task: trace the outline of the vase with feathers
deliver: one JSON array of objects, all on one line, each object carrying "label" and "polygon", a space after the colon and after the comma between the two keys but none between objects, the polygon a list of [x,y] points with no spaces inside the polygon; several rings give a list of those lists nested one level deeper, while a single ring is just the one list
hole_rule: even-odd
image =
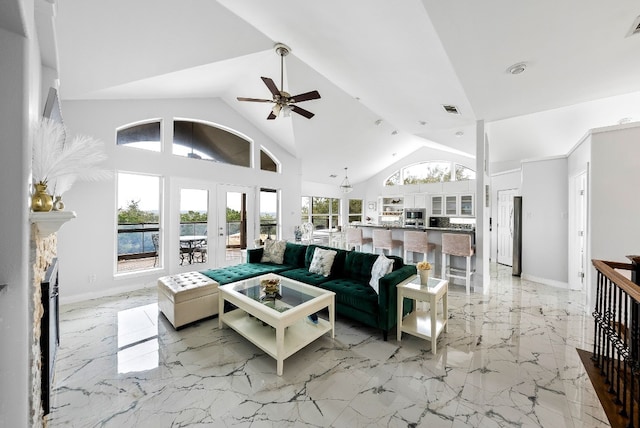
[{"label": "vase with feathers", "polygon": [[[35,125],[32,131],[32,175],[35,190],[32,197],[32,211],[50,211],[55,205],[59,209],[63,209],[62,195],[72,187],[76,180],[87,180],[92,181],[111,178],[111,172],[101,167],[100,164],[107,159],[103,144],[100,140],[87,136],[78,135],[68,140],[65,138],[68,134],[63,125],[48,119],[43,119]],[[42,197],[42,192],[37,191],[44,188],[44,193],[51,192],[51,204],[41,205],[35,199]],[[57,203],[53,203],[54,196]]]}]

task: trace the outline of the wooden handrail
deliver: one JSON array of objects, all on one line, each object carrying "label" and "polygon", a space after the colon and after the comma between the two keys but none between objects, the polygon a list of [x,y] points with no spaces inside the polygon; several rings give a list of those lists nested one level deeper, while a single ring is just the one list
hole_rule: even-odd
[{"label": "wooden handrail", "polygon": [[631,264],[599,260],[592,259],[592,262],[595,268],[608,278],[637,302],[640,302],[640,287],[630,280],[615,270],[615,269],[628,270],[632,270],[633,268]]}]

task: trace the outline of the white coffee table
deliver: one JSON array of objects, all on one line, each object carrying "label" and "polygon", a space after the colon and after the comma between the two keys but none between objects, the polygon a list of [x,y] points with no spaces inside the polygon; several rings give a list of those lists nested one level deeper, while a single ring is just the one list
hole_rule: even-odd
[{"label": "white coffee table", "polygon": [[[277,361],[277,375],[283,375],[283,361],[290,356],[331,330],[331,338],[335,337],[335,293],[274,274],[269,274],[219,287],[219,327],[229,326],[271,356]],[[264,294],[260,286],[260,280],[266,278],[280,278],[279,299],[264,299]],[[329,321],[319,318],[313,323],[308,316],[328,307]],[[224,301],[232,303],[238,308],[224,314]]]},{"label": "white coffee table", "polygon": [[[416,275],[411,281],[406,281],[397,285],[397,311],[398,316],[397,327],[397,340],[400,341],[403,332],[425,339],[430,340],[432,345],[431,351],[434,355],[436,351],[437,338],[443,331],[447,332],[448,308],[448,281],[443,279],[429,277],[427,285],[421,285],[419,279]],[[405,297],[414,300],[414,308],[412,312],[403,317],[403,301]],[[429,312],[417,310],[417,301],[429,302]],[[438,314],[438,306],[442,302],[442,311]]]}]

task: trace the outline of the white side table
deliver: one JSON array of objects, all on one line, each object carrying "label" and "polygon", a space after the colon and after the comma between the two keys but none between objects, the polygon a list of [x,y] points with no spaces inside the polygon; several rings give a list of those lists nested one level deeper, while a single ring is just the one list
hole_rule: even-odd
[{"label": "white side table", "polygon": [[[437,339],[442,331],[447,331],[448,308],[448,281],[443,279],[430,277],[427,285],[420,285],[419,277],[415,277],[411,282],[404,282],[397,285],[397,312],[398,316],[397,327],[397,340],[400,341],[403,332],[431,341],[432,345],[432,353],[436,355],[436,347]],[[414,310],[403,318],[403,304],[404,298],[409,298],[414,300]],[[417,309],[417,301],[429,302],[429,312],[423,311]],[[442,302],[442,311],[438,313],[438,306]]]}]

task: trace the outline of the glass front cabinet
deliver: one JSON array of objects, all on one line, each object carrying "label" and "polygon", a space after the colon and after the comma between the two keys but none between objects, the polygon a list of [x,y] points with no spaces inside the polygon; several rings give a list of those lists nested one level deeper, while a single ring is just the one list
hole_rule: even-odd
[{"label": "glass front cabinet", "polygon": [[474,196],[471,194],[465,194],[461,195],[435,195],[431,196],[431,216],[467,216],[471,217],[475,215],[474,204]]}]

